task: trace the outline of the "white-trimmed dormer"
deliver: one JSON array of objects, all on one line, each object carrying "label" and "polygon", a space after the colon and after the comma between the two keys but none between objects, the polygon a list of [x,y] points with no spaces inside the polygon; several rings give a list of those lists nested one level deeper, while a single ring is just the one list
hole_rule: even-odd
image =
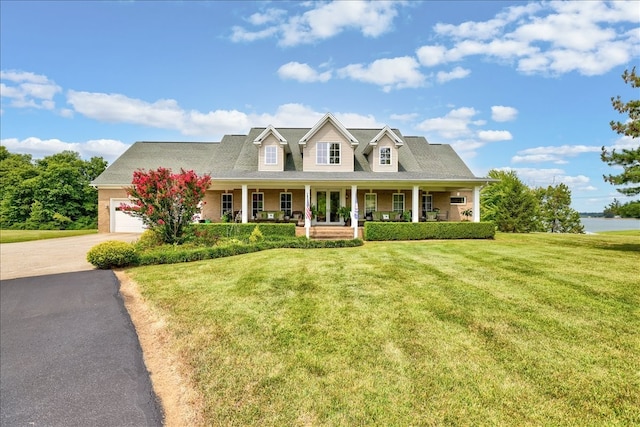
[{"label": "white-trimmed dormer", "polygon": [[299,146],[303,155],[303,171],[329,172],[353,172],[354,168],[354,152],[359,143],[357,139],[329,112],[323,118],[316,123],[299,141]]},{"label": "white-trimmed dormer", "polygon": [[254,139],[253,144],[257,146],[259,150],[258,163],[258,171],[284,171],[285,156],[290,150],[287,140],[270,124],[259,136]]},{"label": "white-trimmed dormer", "polygon": [[387,126],[385,126],[367,145],[363,152],[368,158],[369,164],[373,172],[398,172],[398,149],[404,145],[404,141]]}]

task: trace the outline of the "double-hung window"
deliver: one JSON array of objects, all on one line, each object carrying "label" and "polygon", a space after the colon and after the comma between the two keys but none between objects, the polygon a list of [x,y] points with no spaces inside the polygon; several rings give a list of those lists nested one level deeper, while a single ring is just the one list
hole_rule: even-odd
[{"label": "double-hung window", "polygon": [[394,193],[393,196],[393,211],[399,213],[403,213],[404,211],[404,194],[402,193]]},{"label": "double-hung window", "polygon": [[391,165],[391,147],[380,147],[379,152],[380,157],[379,158],[379,164],[382,165]]},{"label": "double-hung window", "polygon": [[317,150],[316,163],[320,165],[336,164],[340,164],[340,143],[318,142],[316,148]]},{"label": "double-hung window", "polygon": [[221,216],[225,215],[227,213],[233,213],[233,194],[231,193],[224,193],[222,194],[221,203]]},{"label": "double-hung window", "polygon": [[280,210],[283,211],[286,216],[291,216],[292,212],[292,193],[286,193],[282,192],[284,193],[280,193]]},{"label": "double-hung window", "polygon": [[265,146],[265,165],[276,165],[277,163],[277,148],[278,147],[270,145],[272,146]]}]

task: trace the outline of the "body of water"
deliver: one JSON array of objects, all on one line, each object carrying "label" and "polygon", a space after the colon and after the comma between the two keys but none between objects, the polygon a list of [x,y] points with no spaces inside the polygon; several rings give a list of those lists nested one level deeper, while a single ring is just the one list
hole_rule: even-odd
[{"label": "body of water", "polygon": [[580,218],[586,233],[594,233],[608,231],[633,230],[640,230],[640,219],[627,219],[613,218],[609,219],[605,218]]}]

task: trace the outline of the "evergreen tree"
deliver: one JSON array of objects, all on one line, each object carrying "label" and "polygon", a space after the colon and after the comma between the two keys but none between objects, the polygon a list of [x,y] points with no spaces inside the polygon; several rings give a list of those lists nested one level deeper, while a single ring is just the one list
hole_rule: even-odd
[{"label": "evergreen tree", "polygon": [[[614,149],[609,152],[602,146],[601,160],[605,162],[610,166],[621,166],[623,169],[622,173],[615,175],[612,174],[604,176],[604,180],[614,185],[636,184],[640,183],[640,143],[637,148],[627,149],[622,149],[619,153]],[[620,96],[610,98],[615,110],[622,114],[628,114],[629,118],[626,122],[615,121],[611,121],[610,125],[613,131],[636,140],[640,135],[640,100],[631,100],[627,102],[623,102]],[[622,76],[625,83],[630,84],[633,89],[640,87],[640,77],[636,73],[635,66],[631,71],[625,70]],[[631,196],[640,194],[640,185],[628,187],[618,188],[619,193]]]}]

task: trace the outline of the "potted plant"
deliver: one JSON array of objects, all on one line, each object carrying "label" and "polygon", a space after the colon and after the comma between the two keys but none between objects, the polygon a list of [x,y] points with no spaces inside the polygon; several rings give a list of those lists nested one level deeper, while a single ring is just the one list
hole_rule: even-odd
[{"label": "potted plant", "polygon": [[351,208],[347,206],[342,206],[338,209],[337,213],[344,219],[345,225],[345,226],[349,224],[350,222]]},{"label": "potted plant", "polygon": [[466,218],[462,221],[469,221],[469,219],[473,214],[473,212],[471,208],[470,208],[461,212],[461,214]]}]

